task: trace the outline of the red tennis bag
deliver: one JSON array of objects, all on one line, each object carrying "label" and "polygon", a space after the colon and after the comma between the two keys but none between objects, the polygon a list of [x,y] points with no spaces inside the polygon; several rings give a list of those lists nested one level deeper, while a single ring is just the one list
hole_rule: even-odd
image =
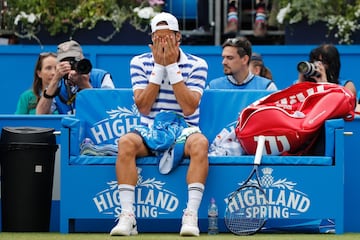
[{"label": "red tennis bag", "polygon": [[266,138],[266,155],[280,155],[297,154],[305,148],[304,145],[309,145],[310,140],[316,137],[325,120],[335,118],[343,118],[351,121],[354,117],[354,111],[356,100],[355,96],[347,89],[337,84],[325,83],[324,84],[308,82],[303,82],[291,86],[285,89],[269,95],[255,102],[243,109],[239,116],[235,131],[237,138],[247,154],[255,154],[257,137],[264,134]]}]

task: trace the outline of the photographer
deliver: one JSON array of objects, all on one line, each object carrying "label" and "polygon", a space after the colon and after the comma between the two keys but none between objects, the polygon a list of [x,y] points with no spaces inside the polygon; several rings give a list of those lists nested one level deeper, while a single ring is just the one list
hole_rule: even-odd
[{"label": "photographer", "polygon": [[49,114],[53,113],[53,110],[58,110],[59,114],[75,114],[75,102],[76,94],[83,89],[88,88],[114,88],[114,86],[110,73],[100,69],[96,69],[92,68],[91,62],[84,58],[81,46],[75,41],[71,40],[58,45],[57,50],[57,59],[56,72],[48,87],[43,92],[40,100],[36,108],[36,114]]},{"label": "photographer", "polygon": [[[344,79],[340,78],[340,71],[341,67],[340,56],[338,49],[334,45],[330,44],[322,44],[311,51],[309,55],[309,62],[300,62],[297,67],[299,74],[298,80],[294,83],[298,83],[307,81],[321,83],[331,83],[340,85],[350,90],[356,98],[356,89],[353,81],[348,79]],[[308,151],[310,155],[323,155],[325,150],[325,132],[324,127],[322,127],[313,147],[310,149]]]},{"label": "photographer", "polygon": [[306,81],[317,82],[327,82],[331,83],[338,84],[347,88],[356,96],[357,92],[354,84],[351,80],[345,79],[340,79],[340,67],[341,69],[340,55],[337,48],[331,44],[322,44],[311,51],[309,55],[309,62],[300,62],[298,65],[299,77],[297,83]]}]

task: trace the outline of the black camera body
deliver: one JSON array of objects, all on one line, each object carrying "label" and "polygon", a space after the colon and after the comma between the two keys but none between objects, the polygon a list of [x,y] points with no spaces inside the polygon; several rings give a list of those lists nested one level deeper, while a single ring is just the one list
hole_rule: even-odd
[{"label": "black camera body", "polygon": [[322,76],[321,75],[321,73],[317,71],[315,64],[307,61],[302,61],[298,63],[297,68],[298,72],[303,74],[305,78],[318,77]]},{"label": "black camera body", "polygon": [[75,60],[71,61],[70,60],[71,69],[76,71],[79,74],[87,74],[92,70],[92,66],[91,61],[85,58],[78,61]]}]

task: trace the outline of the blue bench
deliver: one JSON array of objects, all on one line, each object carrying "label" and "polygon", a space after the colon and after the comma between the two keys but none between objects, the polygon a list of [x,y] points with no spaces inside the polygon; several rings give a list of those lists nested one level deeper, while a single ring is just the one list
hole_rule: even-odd
[{"label": "blue bench", "polygon": [[[76,116],[63,117],[61,133],[61,173],[60,232],[64,233],[76,231],[76,221],[85,219],[102,220],[114,220],[120,209],[114,165],[116,156],[94,156],[80,155],[80,143],[86,136],[98,144],[112,144],[138,122],[138,114],[133,102],[132,89],[107,90],[103,89],[82,90],[76,97]],[[343,120],[335,119],[326,121],[326,156],[264,156],[261,167],[261,175],[270,202],[269,206],[270,218],[262,231],[319,231],[328,231],[318,229],[323,220],[330,224],[329,231],[344,232],[344,137]],[[184,160],[176,170],[168,175],[160,175],[155,158],[147,157],[137,160],[139,177],[136,192],[136,213],[140,231],[170,232],[179,230],[182,213],[186,205],[187,194],[185,178],[188,160]],[[220,231],[227,231],[222,220],[227,196],[238,187],[247,176],[252,168],[253,156],[209,156],[210,167],[205,191],[199,213],[200,231],[206,231],[207,207],[211,197],[216,199],[220,214]],[[239,113],[246,106],[271,92],[262,91],[205,90],[201,105],[201,115],[200,128],[211,142],[224,127],[231,125],[236,121]],[[159,224],[147,224],[149,219]],[[112,229],[110,223],[107,230]]]}]

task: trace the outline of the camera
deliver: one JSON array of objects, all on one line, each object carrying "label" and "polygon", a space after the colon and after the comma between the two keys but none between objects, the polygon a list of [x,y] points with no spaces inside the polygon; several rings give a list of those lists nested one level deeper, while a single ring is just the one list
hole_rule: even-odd
[{"label": "camera", "polygon": [[316,69],[316,67],[314,63],[309,62],[305,61],[302,61],[298,63],[297,68],[298,72],[303,74],[305,78],[314,77],[320,77],[321,75]]},{"label": "camera", "polygon": [[76,71],[79,74],[87,74],[91,71],[92,67],[91,61],[85,58],[78,61],[75,60],[71,61],[70,60],[71,69]]},{"label": "camera", "polygon": [[[73,59],[64,61],[68,61],[71,66],[71,69],[76,71],[79,74],[87,74],[91,71],[92,67],[91,61],[85,58],[80,60]],[[67,74],[63,76],[66,81],[68,78],[68,74]]]}]

